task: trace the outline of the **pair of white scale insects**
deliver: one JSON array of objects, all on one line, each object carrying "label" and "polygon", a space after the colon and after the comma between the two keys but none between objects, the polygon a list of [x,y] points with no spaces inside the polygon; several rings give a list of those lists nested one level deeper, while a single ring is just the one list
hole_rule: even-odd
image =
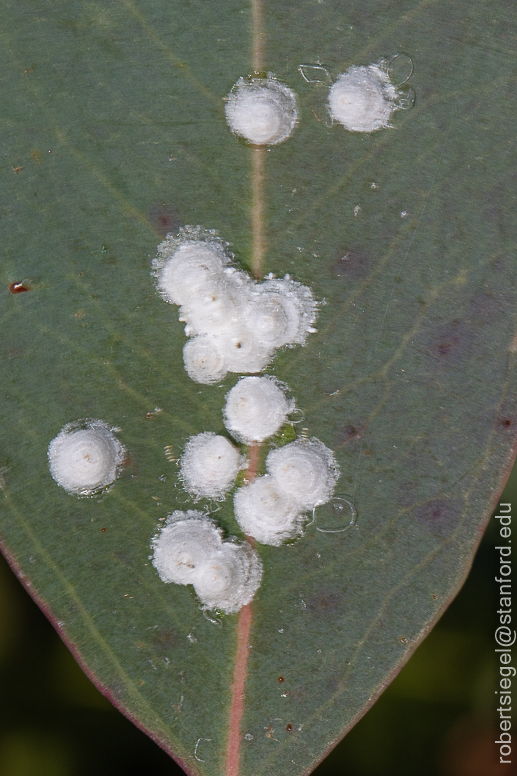
[{"label": "pair of white scale insects", "polygon": [[[272,376],[255,376],[268,366],[278,348],[305,345],[317,316],[317,307],[311,289],[287,276],[280,280],[271,275],[259,283],[233,264],[227,245],[213,232],[197,227],[184,227],[160,244],[152,267],[162,299],[178,306],[188,340],[183,349],[184,366],[192,381],[209,385],[219,383],[229,372],[255,375],[241,378],[227,395],[222,418],[232,440],[208,431],[189,438],[180,461],[180,477],[184,487],[195,502],[203,498],[222,501],[234,486],[238,474],[249,466],[240,446],[257,445],[274,436],[291,419],[296,409],[287,386]],[[262,580],[261,558],[250,542],[223,538],[223,533],[214,520],[199,510],[174,511],[152,541],[152,562],[163,582],[193,586],[203,609],[232,614],[251,601]],[[236,489],[234,496],[234,514],[243,532],[255,542],[277,547],[301,535],[314,508],[331,501],[339,473],[333,453],[318,439],[301,438],[270,450],[266,460],[266,474]],[[72,494],[89,497],[111,486],[122,471],[126,450],[116,435],[119,430],[96,418],[68,423],[48,446],[49,470],[56,483]],[[269,73],[267,77],[240,78],[228,95],[225,108],[227,121],[233,133],[254,145],[273,145],[287,140],[299,120],[295,93]],[[385,62],[346,70],[329,88],[328,109],[331,120],[354,132],[371,132],[389,126],[393,112],[404,105],[401,94],[390,80],[388,67]],[[319,71],[328,72],[320,65],[299,67],[305,81],[319,80]]]}]

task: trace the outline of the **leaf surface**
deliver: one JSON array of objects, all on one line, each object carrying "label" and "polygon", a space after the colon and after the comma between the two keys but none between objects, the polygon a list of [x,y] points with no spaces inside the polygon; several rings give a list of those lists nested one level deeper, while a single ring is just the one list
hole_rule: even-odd
[{"label": "leaf surface", "polygon": [[[372,703],[436,620],[465,577],[486,520],[512,462],[516,424],[515,217],[509,197],[513,182],[509,155],[515,127],[507,65],[516,39],[511,2],[285,2],[118,0],[108,3],[75,1],[2,3],[2,269],[1,535],[5,554],[97,685],[191,773],[205,776],[296,776],[309,771]],[[307,346],[281,351],[267,370],[288,384],[305,416],[297,432],[318,437],[336,453],[341,471],[337,492],[354,502],[357,526],[343,533],[322,533],[318,528],[339,525],[324,511],[298,542],[278,548],[258,546],[264,567],[263,582],[250,608],[214,624],[203,617],[191,588],[163,584],[149,561],[151,539],[165,515],[193,505],[180,485],[175,464],[190,434],[224,431],[221,409],[235,374],[216,387],[194,384],[182,368],[184,333],[175,307],[161,301],[149,272],[158,241],[184,223],[217,230],[243,267],[256,269],[257,233],[263,238],[261,272],[292,275],[325,301]],[[414,60],[415,108],[394,113],[393,128],[369,134],[350,133],[325,121],[326,86],[305,82],[298,66],[323,65],[334,78],[352,65],[367,65],[402,52]],[[223,100],[237,79],[250,73],[260,54],[263,67],[298,93],[301,121],[289,141],[263,152],[262,213],[257,227],[257,179],[252,150],[233,136],[225,121]],[[85,417],[100,418],[117,428],[130,457],[119,481],[102,497],[79,499],[58,488],[48,472],[47,445],[66,423]],[[241,536],[228,497],[214,517],[229,535]],[[11,284],[23,283],[30,291],[12,294]],[[245,690],[236,700],[237,677]]]}]

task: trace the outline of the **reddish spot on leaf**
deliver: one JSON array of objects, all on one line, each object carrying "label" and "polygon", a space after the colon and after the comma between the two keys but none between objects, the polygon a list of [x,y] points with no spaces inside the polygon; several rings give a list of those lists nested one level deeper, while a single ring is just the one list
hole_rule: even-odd
[{"label": "reddish spot on leaf", "polygon": [[148,210],[147,217],[152,226],[160,236],[165,237],[167,233],[176,232],[182,224],[182,222],[176,209],[172,203],[159,203],[151,206]]},{"label": "reddish spot on leaf", "polygon": [[429,348],[431,355],[443,365],[453,366],[458,364],[467,359],[471,350],[474,337],[472,329],[467,326],[464,322],[458,319],[454,319],[443,327],[434,341],[430,343]]},{"label": "reddish spot on leaf", "polygon": [[179,639],[176,633],[175,633],[169,629],[163,628],[165,629],[158,630],[153,639],[153,643],[157,652],[164,655],[174,650],[179,644]]},{"label": "reddish spot on leaf", "polygon": [[341,612],[343,608],[343,603],[344,597],[343,592],[338,590],[329,589],[327,590],[322,590],[307,599],[307,608],[314,616],[326,618],[331,616],[335,612]]},{"label": "reddish spot on leaf", "polygon": [[30,289],[30,287],[25,285],[22,283],[11,283],[9,286],[9,291],[14,294],[20,294],[18,293],[28,292]]},{"label": "reddish spot on leaf", "polygon": [[278,678],[278,682],[281,683],[283,683],[285,681],[284,678],[285,677],[279,676]]},{"label": "reddish spot on leaf", "polygon": [[456,528],[460,520],[463,508],[463,502],[459,499],[451,499],[439,498],[415,508],[412,513],[416,520],[421,525],[431,534],[440,538],[445,538],[451,535]]},{"label": "reddish spot on leaf", "polygon": [[102,527],[104,528],[101,528],[101,532],[106,533],[108,529],[106,527]]},{"label": "reddish spot on leaf", "polygon": [[355,440],[358,440],[362,438],[364,430],[364,425],[358,423],[345,425],[339,435],[338,445],[346,444]]}]

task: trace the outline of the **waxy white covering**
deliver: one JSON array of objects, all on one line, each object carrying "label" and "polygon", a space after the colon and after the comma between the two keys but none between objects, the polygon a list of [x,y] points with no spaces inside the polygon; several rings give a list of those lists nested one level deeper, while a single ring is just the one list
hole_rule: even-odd
[{"label": "waxy white covering", "polygon": [[294,402],[287,398],[284,388],[275,379],[268,376],[241,378],[228,394],[226,404],[223,412],[225,425],[228,430],[234,438],[247,444],[260,442],[275,434],[286,421],[288,415],[294,407]]},{"label": "waxy white covering", "polygon": [[123,461],[125,450],[112,429],[108,424],[98,419],[87,419],[83,421],[76,421],[65,425],[59,434],[49,443],[48,458],[50,472],[55,482],[70,493],[81,495],[92,495],[113,483],[119,474]]},{"label": "waxy white covering", "polygon": [[340,123],[349,131],[362,132],[370,132],[390,126],[390,118],[396,107],[397,91],[391,83],[387,74],[377,65],[352,67],[338,77],[330,89],[329,94],[329,108],[332,119]]},{"label": "waxy white covering", "polygon": [[297,122],[297,116],[296,97],[294,92],[286,86],[275,79],[271,74],[266,78],[239,79],[228,96],[225,109],[227,121],[232,131],[252,144],[257,145],[274,145],[286,140],[292,132]]},{"label": "waxy white covering", "polygon": [[316,305],[310,289],[287,276],[283,279],[268,278],[261,283],[256,282],[246,273],[228,265],[229,259],[220,240],[209,233],[206,240],[199,239],[203,233],[188,226],[176,237],[169,235],[159,247],[160,256],[153,264],[160,292],[167,301],[180,305],[179,317],[185,324],[185,333],[191,338],[183,348],[184,367],[191,378],[198,383],[211,384],[221,381],[228,372],[245,373],[261,372],[270,362],[276,349],[286,345],[305,344],[308,334],[315,331]]},{"label": "waxy white covering", "polygon": [[244,458],[236,447],[224,437],[211,432],[205,432],[189,438],[180,462],[181,468],[181,476],[186,489],[192,493],[195,497],[220,498],[231,488],[239,471],[244,466]]},{"label": "waxy white covering", "polygon": [[202,513],[194,509],[186,512],[175,511],[168,518],[166,523],[152,543],[154,566],[163,582],[186,585],[192,584],[204,609],[219,610],[227,614],[235,613],[244,605],[251,601],[260,584],[262,573],[262,565],[258,555],[247,542],[223,541],[221,529]]},{"label": "waxy white covering", "polygon": [[243,531],[261,543],[278,546],[289,539],[293,539],[302,532],[307,512],[331,499],[338,476],[338,468],[332,453],[320,440],[314,439],[301,439],[271,451],[266,460],[266,466],[269,473],[237,491],[234,498],[235,517]]}]

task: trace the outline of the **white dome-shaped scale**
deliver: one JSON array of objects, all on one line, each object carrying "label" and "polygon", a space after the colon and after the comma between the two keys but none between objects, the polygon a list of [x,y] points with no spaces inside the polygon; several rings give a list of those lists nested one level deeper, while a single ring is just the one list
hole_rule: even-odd
[{"label": "white dome-shaped scale", "polygon": [[228,366],[228,371],[239,373],[248,373],[259,372],[267,366],[271,359],[273,348],[268,347],[257,339],[252,329],[236,324],[222,338],[221,346]]},{"label": "white dome-shaped scale", "polygon": [[262,441],[276,433],[294,407],[294,402],[288,400],[282,387],[271,377],[250,377],[242,378],[231,390],[227,395],[226,405],[223,412],[225,425],[234,438],[248,444]]},{"label": "white dome-shaped scale", "polygon": [[294,501],[278,488],[275,480],[269,474],[256,479],[251,484],[238,489],[234,497],[234,505],[235,517],[241,528],[245,533],[263,544],[278,546],[287,540],[296,537],[301,531],[304,517]]},{"label": "white dome-shaped scale", "polygon": [[244,310],[246,326],[255,333],[257,340],[275,348],[290,344],[305,344],[308,333],[314,332],[312,325],[316,318],[316,304],[310,288],[299,283],[287,276],[283,279],[270,279],[254,287],[252,298]]},{"label": "white dome-shaped scale", "polygon": [[180,229],[176,235],[169,233],[166,238],[158,247],[159,256],[153,260],[153,273],[157,279],[160,292],[164,300],[181,305],[205,292],[206,287],[211,285],[215,278],[220,278],[230,258],[226,246],[214,231],[207,231],[198,226],[185,226]]},{"label": "white dome-shaped scale", "polygon": [[370,132],[390,126],[390,119],[393,112],[396,108],[397,91],[390,81],[387,74],[377,65],[352,67],[338,77],[329,92],[329,108],[332,119],[340,123],[348,130],[359,132]]},{"label": "white dome-shaped scale", "polygon": [[190,437],[181,460],[181,475],[186,489],[198,498],[220,498],[231,488],[239,471],[244,466],[244,458],[240,453],[225,437],[209,432]]},{"label": "white dome-shaped scale", "polygon": [[247,542],[239,543],[225,542],[204,568],[194,584],[194,589],[204,607],[211,610],[220,610],[227,614],[236,613],[244,605],[248,604],[252,599],[260,584],[262,575],[262,564],[256,551],[252,549]]},{"label": "white dome-shaped scale", "polygon": [[209,294],[215,283],[222,277],[223,267],[220,255],[215,251],[211,251],[209,243],[199,242],[192,242],[180,246],[167,261],[158,276],[158,286],[163,296],[167,301],[176,304],[187,304]]},{"label": "white dome-shaped scale", "polygon": [[221,530],[208,518],[199,511],[191,510],[186,512],[175,511],[152,542],[153,557],[152,562],[163,582],[185,585],[192,584],[204,609],[217,609],[228,614],[236,612],[251,600],[260,584],[262,573],[262,566],[259,556],[247,543],[223,542]]},{"label": "white dome-shaped scale", "polygon": [[278,489],[288,497],[292,499],[301,510],[312,509],[317,505],[325,503],[331,498],[338,476],[338,471],[335,459],[330,449],[318,440],[314,438],[310,440],[301,439],[269,452],[266,461],[267,470],[274,480]]},{"label": "white dome-shaped scale", "polygon": [[220,338],[208,335],[198,335],[186,343],[183,349],[183,358],[185,368],[189,376],[193,381],[204,384],[213,384],[223,379],[227,373],[228,369],[224,354],[221,349]]},{"label": "white dome-shaped scale", "polygon": [[210,283],[207,283],[203,290],[197,289],[197,296],[193,295],[189,303],[181,306],[179,312],[179,320],[187,323],[185,331],[188,336],[194,336],[198,334],[209,334],[218,336],[229,330],[238,318],[239,312],[239,300],[235,297],[231,286],[222,276],[218,278],[212,278]]},{"label": "white dome-shaped scale", "polygon": [[205,569],[212,559],[219,551],[222,545],[221,531],[214,523],[200,512],[195,510],[190,510],[186,512],[176,511],[169,516],[165,525],[154,539],[152,543],[153,555],[153,564],[163,582],[185,585],[194,584],[203,573]]},{"label": "white dome-shaped scale", "polygon": [[295,126],[297,119],[296,97],[294,92],[271,76],[265,78],[239,79],[228,96],[225,109],[227,121],[232,131],[252,144],[259,145],[271,145],[279,143],[288,138]]},{"label": "white dome-shaped scale", "polygon": [[[272,349],[286,344],[288,340],[289,322],[289,316],[285,308],[281,295],[273,294],[257,293],[252,298],[249,305],[245,311],[245,320],[247,328],[255,334],[256,339]],[[261,288],[257,286],[257,291]]]},{"label": "white dome-shaped scale", "polygon": [[67,491],[79,495],[92,495],[113,483],[119,474],[123,462],[125,449],[116,436],[113,429],[103,421],[96,419],[88,419],[67,424],[50,443],[48,450],[48,459],[50,472],[56,483]]}]

